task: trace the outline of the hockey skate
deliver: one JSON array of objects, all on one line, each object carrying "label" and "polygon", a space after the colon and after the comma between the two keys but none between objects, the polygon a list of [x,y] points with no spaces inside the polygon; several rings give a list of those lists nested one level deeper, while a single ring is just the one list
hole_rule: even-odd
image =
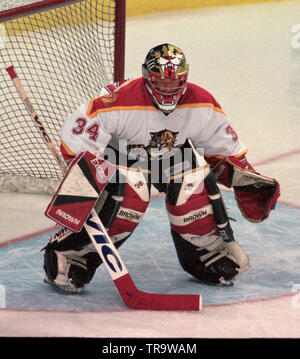
[{"label": "hockey skate", "polygon": [[[73,242],[75,234],[63,233],[58,233],[49,242],[43,250],[45,250],[44,257],[44,265],[45,275],[44,282],[52,286],[59,291],[68,294],[73,294],[80,293],[91,280],[94,276],[95,272],[101,261],[92,244],[88,243],[72,250],[69,245]],[[61,240],[62,236],[66,239]],[[56,240],[60,237],[60,241]]]}]

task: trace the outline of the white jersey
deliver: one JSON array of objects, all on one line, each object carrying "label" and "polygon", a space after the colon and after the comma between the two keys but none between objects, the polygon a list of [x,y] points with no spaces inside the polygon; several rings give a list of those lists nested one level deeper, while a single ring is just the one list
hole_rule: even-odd
[{"label": "white jersey", "polygon": [[103,153],[108,145],[115,147],[122,151],[137,153],[142,149],[153,156],[167,155],[184,144],[186,140],[190,139],[194,146],[203,154],[207,156],[240,156],[248,151],[246,147],[242,144],[220,106],[209,92],[191,83],[187,83],[187,89],[173,112],[166,116],[155,106],[144,84],[143,78],[138,78],[124,83],[114,91],[83,104],[65,120],[61,134],[61,150],[64,158],[68,161],[81,152],[86,151],[93,153]]}]

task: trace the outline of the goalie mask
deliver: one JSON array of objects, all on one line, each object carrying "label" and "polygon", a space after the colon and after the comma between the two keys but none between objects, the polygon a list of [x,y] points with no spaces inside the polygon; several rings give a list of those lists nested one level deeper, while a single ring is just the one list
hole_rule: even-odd
[{"label": "goalie mask", "polygon": [[146,56],[145,62],[142,66],[142,74],[147,88],[154,102],[163,113],[168,114],[174,111],[178,102],[185,91],[188,74],[189,66],[186,62],[185,56],[182,50],[175,46],[168,44],[162,44],[151,49]]}]

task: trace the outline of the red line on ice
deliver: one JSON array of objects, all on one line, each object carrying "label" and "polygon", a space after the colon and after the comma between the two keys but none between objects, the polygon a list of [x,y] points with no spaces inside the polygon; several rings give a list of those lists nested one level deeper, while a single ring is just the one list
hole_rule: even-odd
[{"label": "red line on ice", "polygon": [[7,245],[28,239],[29,239],[36,236],[44,234],[53,230],[58,226],[55,225],[50,227],[49,227],[32,233],[18,237],[8,240],[4,241],[0,243],[0,247],[6,246]]},{"label": "red line on ice", "polygon": [[254,167],[272,163],[273,162],[277,161],[284,158],[300,154],[300,149],[296,149],[284,153],[278,154],[276,155],[265,159],[257,162],[253,164]]}]

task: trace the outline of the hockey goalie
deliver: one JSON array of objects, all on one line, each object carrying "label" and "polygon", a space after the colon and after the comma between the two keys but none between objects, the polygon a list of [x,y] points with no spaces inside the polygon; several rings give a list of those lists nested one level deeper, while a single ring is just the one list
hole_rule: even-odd
[{"label": "hockey goalie", "polygon": [[[241,273],[245,272],[250,266],[248,257],[234,237],[223,199],[218,186],[220,184],[233,189],[238,208],[246,219],[253,222],[260,222],[266,219],[274,208],[280,194],[279,181],[259,174],[248,162],[246,156],[247,150],[217,101],[209,92],[187,80],[189,69],[184,53],[180,48],[167,43],[156,46],[149,51],[142,66],[142,77],[106,86],[101,91],[100,96],[83,104],[65,120],[61,133],[61,152],[66,162],[70,163],[67,175],[47,209],[46,215],[57,220],[62,226],[45,247],[44,258],[45,281],[56,288],[67,293],[80,292],[92,279],[101,260],[82,225],[87,218],[89,210],[94,207],[117,248],[129,238],[141,221],[151,198],[151,188],[155,188],[165,196],[165,209],[168,214],[171,234],[180,264],[184,270],[202,283],[218,286],[231,285]],[[104,165],[105,170],[99,170],[99,163]]]}]

